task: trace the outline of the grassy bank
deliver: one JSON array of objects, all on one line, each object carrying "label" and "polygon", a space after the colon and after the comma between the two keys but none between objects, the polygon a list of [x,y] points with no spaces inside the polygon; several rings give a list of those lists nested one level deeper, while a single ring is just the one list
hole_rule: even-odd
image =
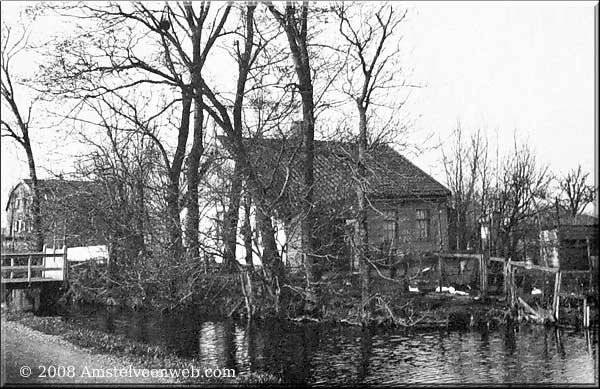
[{"label": "grassy bank", "polygon": [[[50,335],[54,335],[75,345],[89,350],[94,353],[104,353],[130,360],[141,368],[154,369],[184,369],[192,366],[199,368],[209,367],[213,369],[217,366],[202,366],[201,362],[194,358],[182,358],[161,347],[131,340],[122,335],[110,334],[100,331],[80,327],[59,317],[39,317],[29,313],[18,312],[6,309],[2,307],[2,320],[18,322],[30,328]],[[241,375],[236,372],[236,377],[216,378],[180,378],[179,381],[184,384],[247,385],[280,383],[279,378],[267,373],[258,373],[254,372]]]},{"label": "grassy bank", "polygon": [[[519,320],[519,312],[511,312],[503,300],[496,298],[483,300],[475,290],[457,294],[434,292],[438,281],[433,277],[418,279],[419,292],[409,291],[406,280],[373,275],[369,289],[373,292],[367,308],[368,318],[364,324],[361,315],[360,281],[358,275],[345,272],[326,272],[315,284],[319,298],[317,312],[304,312],[306,279],[302,273],[288,273],[275,292],[274,284],[267,284],[261,272],[249,273],[250,284],[244,287],[252,292],[249,297],[252,319],[269,320],[273,318],[375,326],[409,328],[499,327],[509,321]],[[177,293],[168,293],[154,281],[152,277],[134,282],[120,283],[104,281],[102,268],[90,267],[78,270],[71,285],[70,300],[79,302],[122,306],[135,309],[148,309],[163,312],[175,311],[194,312],[203,316],[248,318],[248,301],[242,287],[242,276],[238,273],[214,272],[201,272],[191,273],[186,282],[175,282]]]}]

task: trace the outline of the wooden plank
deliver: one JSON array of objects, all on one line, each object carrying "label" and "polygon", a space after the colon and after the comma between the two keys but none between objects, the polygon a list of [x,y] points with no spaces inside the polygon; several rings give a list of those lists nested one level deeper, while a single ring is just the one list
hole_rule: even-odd
[{"label": "wooden plank", "polygon": [[31,256],[34,257],[60,257],[64,255],[61,253],[14,253],[8,254],[4,253],[6,254],[0,254],[1,259],[16,258],[14,259],[23,258],[27,258]]},{"label": "wooden plank", "polygon": [[528,313],[536,318],[536,320],[541,320],[542,318],[542,316],[535,310],[530,306],[520,297],[518,297],[518,301],[521,305]]},{"label": "wooden plank", "polygon": [[566,292],[560,292],[559,295],[560,297],[564,297],[577,299],[582,300],[586,299],[587,297],[586,295],[578,293]]},{"label": "wooden plank", "polygon": [[480,255],[481,254],[477,254],[457,253],[441,253],[437,255],[444,258],[453,259],[479,259]]},{"label": "wooden plank", "polygon": [[15,271],[22,271],[27,270],[31,267],[31,270],[63,270],[63,268],[61,267],[57,267],[49,268],[39,265],[29,267],[27,266],[21,266],[3,267],[0,270],[3,274],[4,273]]},{"label": "wooden plank", "polygon": [[11,284],[21,283],[26,284],[26,283],[43,282],[62,282],[62,280],[58,280],[49,278],[36,277],[32,277],[29,281],[25,278],[18,278],[12,279],[2,278],[1,281],[2,283]]},{"label": "wooden plank", "polygon": [[514,266],[523,268],[529,270],[536,270],[548,272],[552,273],[556,273],[559,272],[559,268],[548,267],[536,265],[529,264],[525,262],[519,261],[520,262],[515,261],[511,261],[511,265]]},{"label": "wooden plank", "polygon": [[588,270],[563,270],[562,273],[568,275],[589,275],[587,274],[591,272]]}]

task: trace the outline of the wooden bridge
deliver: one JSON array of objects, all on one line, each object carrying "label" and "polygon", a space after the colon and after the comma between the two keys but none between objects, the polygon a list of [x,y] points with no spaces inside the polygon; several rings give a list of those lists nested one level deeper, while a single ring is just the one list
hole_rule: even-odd
[{"label": "wooden bridge", "polygon": [[53,284],[68,282],[67,250],[63,249],[61,253],[5,253],[1,254],[1,283],[3,288],[12,289],[20,289],[43,286]]}]

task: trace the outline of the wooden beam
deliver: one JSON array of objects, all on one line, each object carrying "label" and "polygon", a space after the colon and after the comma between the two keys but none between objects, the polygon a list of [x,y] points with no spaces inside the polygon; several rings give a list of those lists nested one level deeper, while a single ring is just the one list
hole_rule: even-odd
[{"label": "wooden beam", "polygon": [[61,267],[46,268],[46,267],[38,265],[35,265],[31,266],[21,266],[3,267],[1,270],[2,273],[4,273],[16,271],[21,271],[30,269],[33,270],[63,270],[63,268]]},{"label": "wooden beam", "polygon": [[28,263],[27,267],[28,273],[27,279],[29,283],[31,280],[31,266],[32,258],[30,255],[28,258]]},{"label": "wooden beam", "polygon": [[[62,253],[63,259],[63,282],[66,284],[68,280],[68,268],[67,249],[66,245],[67,244],[63,245],[63,255]],[[65,237],[65,241],[66,243],[66,239]]]},{"label": "wooden beam", "polygon": [[0,254],[1,259],[16,258],[14,259],[22,258],[35,257],[33,258],[42,257],[60,257],[64,254],[60,253],[49,253],[49,254],[34,252],[30,252],[32,253],[18,253],[4,254]]},{"label": "wooden beam", "polygon": [[559,320],[559,316],[560,296],[561,276],[561,273],[562,272],[558,271],[555,276],[555,281],[554,292],[552,308],[554,318],[557,322]]},{"label": "wooden beam", "polygon": [[551,273],[555,273],[559,272],[559,268],[548,267],[528,264],[527,262],[517,261],[511,261],[511,265],[514,266],[523,268],[529,270],[536,270],[543,271]]}]

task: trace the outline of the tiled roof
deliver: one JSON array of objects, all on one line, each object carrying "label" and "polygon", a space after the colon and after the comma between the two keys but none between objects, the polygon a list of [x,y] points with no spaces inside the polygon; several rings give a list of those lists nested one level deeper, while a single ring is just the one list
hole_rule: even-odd
[{"label": "tiled roof", "polygon": [[[69,197],[85,195],[91,195],[98,194],[99,190],[101,190],[100,184],[89,181],[54,179],[43,179],[37,181],[40,186],[42,198],[45,195],[63,199]],[[31,179],[25,179],[24,182],[31,187]]]},{"label": "tiled roof", "polygon": [[[370,198],[410,199],[421,198],[444,197],[450,195],[450,191],[403,156],[387,145],[379,144],[371,147],[367,153],[367,193]],[[302,155],[299,138],[290,140],[274,139],[244,139],[245,145],[252,165],[256,170],[264,186],[268,187],[272,195],[278,194],[281,190],[283,183],[287,182],[287,194],[300,192],[302,177]],[[355,187],[357,147],[355,143],[327,141],[315,141],[314,175],[315,179],[314,196],[316,201],[328,202],[350,200],[355,197]]]}]

